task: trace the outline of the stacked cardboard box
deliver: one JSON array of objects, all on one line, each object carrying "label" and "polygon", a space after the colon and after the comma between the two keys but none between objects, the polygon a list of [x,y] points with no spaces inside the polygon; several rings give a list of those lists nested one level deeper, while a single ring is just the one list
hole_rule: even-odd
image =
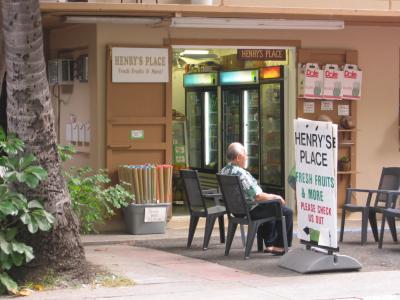
[{"label": "stacked cardboard box", "polygon": [[327,64],[322,67],[315,63],[309,63],[298,66],[298,96],[307,99],[316,99],[339,100],[343,99],[356,100],[361,100],[362,70],[356,65],[347,64],[341,67],[336,64]]}]

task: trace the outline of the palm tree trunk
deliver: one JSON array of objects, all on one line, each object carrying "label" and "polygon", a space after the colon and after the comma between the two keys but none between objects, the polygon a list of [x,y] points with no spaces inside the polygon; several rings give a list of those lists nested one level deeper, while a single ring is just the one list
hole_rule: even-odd
[{"label": "palm tree trunk", "polygon": [[[0,127],[2,127],[5,131],[7,130],[6,105],[5,79],[4,77],[5,73],[5,62],[4,51],[3,34],[1,30],[0,31]],[[0,13],[0,25],[2,22],[2,17]]]},{"label": "palm tree trunk", "polygon": [[28,198],[40,198],[44,200],[46,209],[56,217],[56,222],[51,232],[36,235],[28,242],[34,247],[35,261],[39,265],[53,268],[55,270],[65,270],[77,268],[81,268],[85,260],[84,251],[80,241],[77,220],[71,209],[71,203],[66,184],[61,172],[61,163],[57,152],[57,148],[54,116],[46,73],[46,69],[43,51],[43,38],[39,0],[2,0],[3,29],[5,52],[7,87],[7,110],[8,132],[16,133],[26,144],[26,151],[34,154],[38,159],[39,164],[48,171],[48,180],[42,183],[37,189],[24,191]]}]

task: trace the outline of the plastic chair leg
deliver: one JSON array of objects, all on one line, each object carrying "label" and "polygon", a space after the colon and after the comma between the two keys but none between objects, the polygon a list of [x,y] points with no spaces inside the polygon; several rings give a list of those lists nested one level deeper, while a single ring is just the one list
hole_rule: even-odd
[{"label": "plastic chair leg", "polygon": [[254,240],[256,234],[259,226],[257,225],[259,224],[250,223],[248,226],[248,231],[246,244],[245,251],[244,259],[249,259],[250,255],[250,254]]},{"label": "plastic chair leg", "polygon": [[208,215],[206,218],[206,222],[204,239],[203,246],[203,250],[207,250],[210,239],[215,222],[217,218],[217,216],[213,215]]},{"label": "plastic chair leg", "polygon": [[258,252],[263,252],[263,245],[264,243],[263,238],[260,231],[261,226],[260,226],[257,231],[257,248]]},{"label": "plastic chair leg", "polygon": [[385,218],[386,218],[384,214],[382,217],[381,230],[380,235],[378,248],[380,248],[381,249],[383,244],[384,232],[385,222]]},{"label": "plastic chair leg", "polygon": [[233,222],[230,219],[228,223],[228,228],[227,239],[225,247],[225,256],[228,256],[235,233],[236,229],[238,224]]},{"label": "plastic chair leg", "polygon": [[368,211],[366,210],[365,209],[362,213],[362,220],[361,237],[361,245],[365,245],[365,244],[367,240],[367,235],[368,217]]},{"label": "plastic chair leg", "polygon": [[225,234],[224,219],[224,215],[218,217],[219,226],[220,236],[220,243],[225,243]]},{"label": "plastic chair leg", "polygon": [[282,216],[282,221],[281,219],[282,225],[282,233],[284,245],[284,250],[286,254],[288,252],[288,248],[287,233],[286,224],[286,220],[285,216]]},{"label": "plastic chair leg", "polygon": [[245,248],[246,242],[246,235],[244,229],[244,225],[240,224],[241,237],[242,243],[243,248]]},{"label": "plastic chair leg", "polygon": [[371,210],[370,209],[368,216],[370,224],[373,234],[376,243],[377,242],[379,241],[379,240],[377,224],[376,216],[376,212]]},{"label": "plastic chair leg", "polygon": [[194,235],[199,219],[199,217],[197,216],[190,216],[189,232],[188,235],[187,248],[190,248]]},{"label": "plastic chair leg", "polygon": [[397,235],[395,222],[395,218],[393,217],[387,217],[388,224],[391,232],[392,237],[394,242],[397,242]]},{"label": "plastic chair leg", "polygon": [[340,236],[339,241],[342,242],[343,242],[344,227],[345,225],[345,217],[346,211],[343,207],[342,211],[341,224],[340,232]]}]

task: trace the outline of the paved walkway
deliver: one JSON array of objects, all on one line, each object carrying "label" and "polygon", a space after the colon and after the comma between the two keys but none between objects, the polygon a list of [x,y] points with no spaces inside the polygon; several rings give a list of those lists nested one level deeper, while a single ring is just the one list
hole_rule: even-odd
[{"label": "paved walkway", "polygon": [[94,288],[65,289],[52,291],[38,292],[28,298],[45,300],[56,299],[172,299],[176,300],[183,299],[303,299],[400,299],[400,287],[397,282],[400,277],[400,271],[362,273],[358,272],[308,275],[280,278],[266,277],[252,274],[205,261],[186,257],[161,251],[136,247],[129,245],[107,245],[105,246],[85,246],[87,258],[92,263],[105,266],[115,273],[127,276],[136,282],[136,286],[116,288]]},{"label": "paved walkway", "polygon": [[[294,299],[316,299],[320,300],[331,299],[363,299],[367,300],[378,299],[400,299],[400,286],[398,282],[400,271],[358,272],[337,273],[304,275],[300,276],[296,273],[288,277],[263,276],[199,259],[187,257],[163,251],[135,246],[139,241],[181,238],[186,238],[187,232],[187,218],[175,218],[168,225],[167,234],[141,236],[121,234],[108,234],[83,236],[87,258],[89,262],[103,266],[115,274],[126,276],[133,280],[137,284],[131,287],[109,288],[100,287],[96,288],[89,287],[74,289],[63,289],[35,293],[27,299],[39,299],[43,300],[58,299],[170,299],[178,300],[183,299]],[[348,224],[349,231],[357,231],[359,221]],[[195,235],[201,238],[204,230],[198,230]],[[217,235],[218,231],[214,231],[213,235]]]}]

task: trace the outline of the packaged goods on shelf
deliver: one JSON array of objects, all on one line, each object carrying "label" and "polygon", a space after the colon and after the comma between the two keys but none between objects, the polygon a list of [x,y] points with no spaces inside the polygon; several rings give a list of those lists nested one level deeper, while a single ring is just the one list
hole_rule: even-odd
[{"label": "packaged goods on shelf", "polygon": [[343,72],[337,64],[327,64],[324,66],[323,89],[323,98],[330,100],[341,100],[343,95],[342,85],[343,79]]},{"label": "packaged goods on shelf", "polygon": [[361,98],[362,75],[362,71],[360,69],[357,65],[349,64],[345,64],[343,70],[344,74],[343,81],[343,99],[358,100],[362,99]]}]

